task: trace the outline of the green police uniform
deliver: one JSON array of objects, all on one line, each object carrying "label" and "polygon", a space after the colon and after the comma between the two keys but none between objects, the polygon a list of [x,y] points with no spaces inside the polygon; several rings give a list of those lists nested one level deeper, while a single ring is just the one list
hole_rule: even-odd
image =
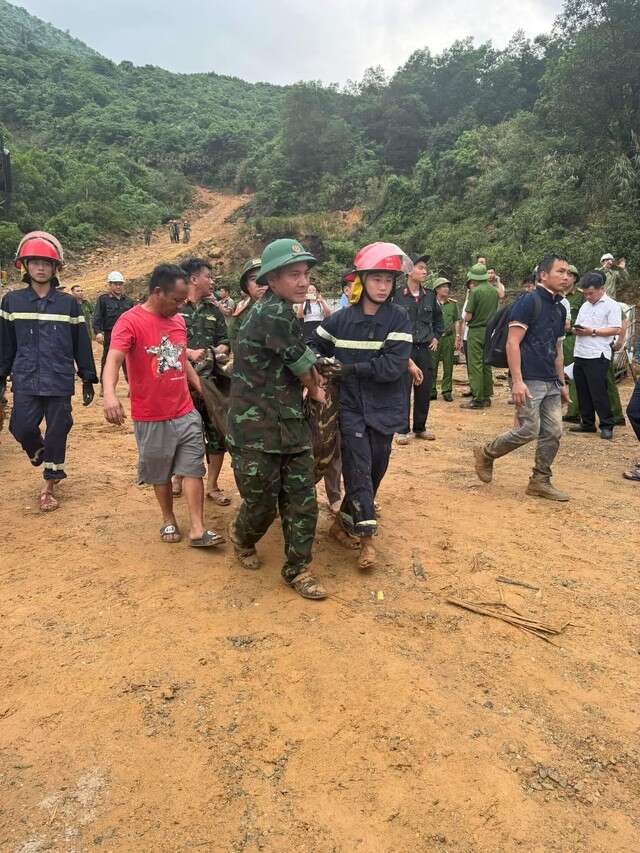
[{"label": "green police uniform", "polygon": [[490,399],[493,394],[492,368],[484,363],[484,348],[487,322],[497,313],[499,298],[496,289],[487,282],[486,268],[481,264],[476,264],[468,273],[468,280],[478,281],[477,286],[470,291],[467,303],[467,312],[473,316],[468,325],[469,329],[467,345],[468,361],[468,375],[473,399],[477,404]]},{"label": "green police uniform", "polygon": [[[237,548],[251,551],[266,532],[279,509],[284,537],[286,559],[282,571],[283,578],[290,583],[310,563],[318,512],[315,491],[311,433],[302,410],[302,387],[298,377],[309,372],[317,358],[304,342],[301,327],[290,303],[268,290],[262,299],[255,303],[239,330],[235,346],[228,424],[227,442],[232,458],[232,465],[242,504],[232,527],[232,539]],[[316,261],[294,240],[279,240],[264,249],[262,271],[267,272],[298,260],[311,264]],[[274,262],[285,257],[290,259],[279,263]]]},{"label": "green police uniform", "polygon": [[434,397],[437,392],[437,377],[439,365],[442,361],[443,369],[441,388],[442,392],[450,394],[452,390],[452,382],[454,361],[456,324],[460,319],[460,310],[456,300],[449,298],[441,307],[444,326],[444,331],[439,341],[434,360],[434,367],[432,391]]},{"label": "green police uniform", "polygon": [[[206,300],[202,300],[196,304],[186,301],[181,308],[179,313],[185,321],[187,332],[187,345],[189,349],[205,349],[207,358],[214,362],[213,349],[222,344],[229,346],[229,339],[225,319],[221,311],[212,303]],[[219,455],[225,452],[225,436],[216,430],[206,413],[206,407],[197,405],[198,410],[203,418],[203,425],[206,450],[208,455]]]}]

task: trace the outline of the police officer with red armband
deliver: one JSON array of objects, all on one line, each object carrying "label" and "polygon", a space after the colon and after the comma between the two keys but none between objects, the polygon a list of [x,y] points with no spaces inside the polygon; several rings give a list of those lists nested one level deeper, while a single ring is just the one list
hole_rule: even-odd
[{"label": "police officer with red armband", "polygon": [[[0,305],[0,398],[3,393],[8,376],[12,378],[13,406],[9,430],[24,449],[34,467],[43,466],[44,480],[39,497],[39,506],[42,511],[56,510],[59,505],[54,489],[56,483],[66,477],[64,469],[67,437],[72,426],[71,398],[74,393],[74,361],[77,366],[83,389],[83,405],[90,405],[94,395],[93,386],[98,380],[85,320],[78,302],[72,295],[60,291],[57,273],[63,265],[62,247],[54,236],[45,232],[31,232],[22,239],[16,255],[16,266],[23,269],[26,288],[5,294]],[[43,418],[47,424],[44,438],[39,428]]]},{"label": "police officer with red armband", "polygon": [[392,302],[396,281],[401,272],[411,272],[412,263],[399,247],[390,243],[374,243],[363,248],[355,257],[350,306],[332,314],[314,331],[313,346],[323,355],[335,357],[340,364],[340,400],[339,417],[341,437],[342,469],[346,495],[331,533],[342,545],[360,548],[359,568],[370,569],[375,565],[375,552],[372,542],[377,526],[374,499],[388,466],[393,436],[405,424],[407,403],[407,386],[405,380],[408,371],[412,345],[412,323],[406,311]]}]

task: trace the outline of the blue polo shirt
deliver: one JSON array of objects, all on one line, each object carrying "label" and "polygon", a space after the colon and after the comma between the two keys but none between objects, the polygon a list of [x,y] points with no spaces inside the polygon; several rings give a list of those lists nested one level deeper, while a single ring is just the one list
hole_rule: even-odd
[{"label": "blue polo shirt", "polygon": [[[523,380],[555,381],[558,377],[555,365],[558,340],[565,336],[566,309],[561,302],[562,296],[553,294],[538,284],[534,293],[523,294],[510,309],[509,324],[524,326],[527,330],[520,347]],[[540,310],[536,318],[538,299],[540,306]]]}]

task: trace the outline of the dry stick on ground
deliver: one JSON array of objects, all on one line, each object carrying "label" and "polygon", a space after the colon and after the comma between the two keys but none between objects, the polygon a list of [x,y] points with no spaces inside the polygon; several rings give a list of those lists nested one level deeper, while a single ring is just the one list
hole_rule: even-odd
[{"label": "dry stick on ground", "polygon": [[[562,634],[569,623],[559,628],[548,625],[537,620],[529,618],[520,614],[503,601],[495,602],[470,602],[452,598],[446,598],[447,603],[478,614],[492,617],[513,625],[528,633],[553,644],[548,635],[555,636]],[[504,607],[511,611],[510,613],[494,609],[498,607]]]},{"label": "dry stick on ground", "polygon": [[536,587],[527,583],[521,581],[515,580],[502,576],[497,576],[496,579],[497,583],[506,584],[522,587],[534,591],[539,591],[539,587]]}]

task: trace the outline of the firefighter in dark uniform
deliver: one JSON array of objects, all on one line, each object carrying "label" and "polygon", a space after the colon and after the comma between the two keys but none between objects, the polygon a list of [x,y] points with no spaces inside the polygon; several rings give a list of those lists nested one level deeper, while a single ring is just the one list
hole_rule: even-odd
[{"label": "firefighter in dark uniform", "polygon": [[372,540],[378,528],[374,503],[377,491],[387,469],[394,434],[404,427],[407,409],[407,387],[405,379],[408,372],[412,346],[412,322],[406,311],[392,302],[396,279],[403,272],[411,272],[412,263],[399,247],[389,243],[373,243],[359,251],[354,262],[354,279],[350,306],[332,314],[314,331],[314,347],[323,355],[335,357],[340,364],[340,404],[339,415],[341,438],[342,470],[346,494],[331,533],[342,545],[358,548],[356,536],[360,547],[359,567],[363,569],[372,568],[376,562]]},{"label": "firefighter in dark uniform", "polygon": [[[126,311],[134,307],[134,302],[124,294],[125,279],[119,271],[112,271],[107,278],[108,292],[100,295],[96,302],[93,317],[93,329],[96,341],[103,345],[100,370],[100,381],[102,384],[102,375],[110,344],[112,330],[120,316]],[[127,376],[126,368],[123,363],[123,372],[126,380]]]},{"label": "firefighter in dark uniform", "polygon": [[[12,378],[13,404],[9,430],[25,451],[34,467],[43,466],[43,483],[39,497],[39,506],[42,511],[54,511],[59,505],[55,492],[55,484],[66,477],[64,468],[67,438],[73,424],[71,401],[74,391],[74,362],[82,382],[84,405],[90,405],[94,395],[93,385],[98,381],[86,323],[78,302],[72,295],[59,291],[57,273],[63,264],[62,248],[56,238],[44,232],[32,232],[22,239],[16,255],[16,267],[25,269],[23,280],[28,287],[5,294],[0,305],[0,399],[4,393],[7,377]],[[44,437],[39,428],[44,418],[46,429]]]}]

